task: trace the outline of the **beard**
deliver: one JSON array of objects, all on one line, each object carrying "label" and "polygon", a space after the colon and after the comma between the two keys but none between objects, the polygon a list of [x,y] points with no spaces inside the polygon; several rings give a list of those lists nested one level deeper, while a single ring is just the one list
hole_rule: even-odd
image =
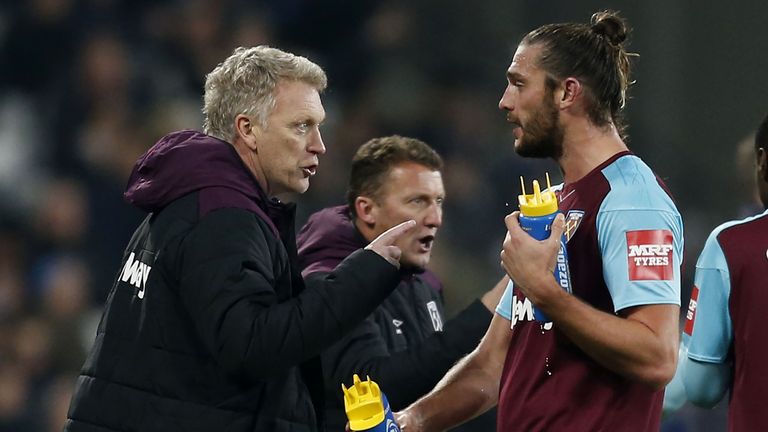
[{"label": "beard", "polygon": [[540,108],[535,111],[525,126],[520,125],[523,130],[523,136],[519,139],[515,146],[516,153],[523,157],[559,159],[563,153],[563,131],[559,124],[559,112],[552,99],[553,91],[548,91]]}]

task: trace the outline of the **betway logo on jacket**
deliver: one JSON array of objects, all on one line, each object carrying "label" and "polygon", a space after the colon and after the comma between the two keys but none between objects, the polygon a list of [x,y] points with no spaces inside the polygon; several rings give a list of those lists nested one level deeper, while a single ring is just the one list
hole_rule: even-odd
[{"label": "betway logo on jacket", "polygon": [[141,300],[144,296],[144,292],[147,279],[152,268],[151,266],[136,259],[134,252],[131,252],[123,268],[120,278],[121,282],[127,282],[139,289],[137,295]]},{"label": "betway logo on jacket", "polygon": [[673,236],[670,230],[640,230],[626,232],[629,280],[672,280],[674,276],[673,265]]}]

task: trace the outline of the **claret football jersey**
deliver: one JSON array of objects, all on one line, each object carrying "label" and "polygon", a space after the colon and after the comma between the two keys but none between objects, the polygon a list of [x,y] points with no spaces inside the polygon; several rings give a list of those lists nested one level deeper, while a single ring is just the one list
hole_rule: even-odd
[{"label": "claret football jersey", "polygon": [[759,215],[739,221],[726,222],[711,233],[697,262],[695,280],[687,313],[683,336],[688,348],[688,357],[697,361],[711,363],[729,363],[734,365],[728,418],[729,431],[757,431],[768,430],[768,417],[764,406],[768,398],[768,375],[765,370],[768,360],[768,345],[765,340],[768,326],[768,218],[767,211]]},{"label": "claret football jersey", "polygon": [[[628,151],[615,155],[578,181],[558,187],[559,209],[566,217],[566,239],[572,291],[576,297],[598,309],[613,314],[630,307],[654,304],[680,304],[680,270],[683,247],[683,230],[681,217],[663,184],[645,163]],[[655,431],[659,429],[663,393],[614,373],[601,366],[576,346],[551,322],[541,323],[533,319],[532,304],[512,281],[495,311],[509,321],[513,332],[503,371],[499,397],[498,430],[507,431]]]}]

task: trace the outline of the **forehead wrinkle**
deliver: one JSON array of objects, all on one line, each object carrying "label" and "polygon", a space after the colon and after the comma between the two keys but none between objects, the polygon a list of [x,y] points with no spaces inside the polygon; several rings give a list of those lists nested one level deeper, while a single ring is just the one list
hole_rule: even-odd
[{"label": "forehead wrinkle", "polygon": [[[407,189],[412,189],[407,195],[421,194],[431,195],[431,191],[427,190],[435,179],[429,177],[435,176],[439,180],[441,189],[443,189],[441,172],[430,168],[413,161],[404,161],[390,166],[388,170],[382,174],[380,186],[376,193],[382,196],[397,195],[397,191],[403,191]],[[395,188],[395,181],[405,182],[396,189]]]},{"label": "forehead wrinkle", "polygon": [[307,95],[285,95],[281,98],[277,98],[277,102],[273,114],[283,111],[279,114],[285,119],[291,122],[297,122],[309,119],[313,124],[319,124],[323,122],[325,118],[325,111],[319,98],[315,99],[315,95],[311,92]]}]

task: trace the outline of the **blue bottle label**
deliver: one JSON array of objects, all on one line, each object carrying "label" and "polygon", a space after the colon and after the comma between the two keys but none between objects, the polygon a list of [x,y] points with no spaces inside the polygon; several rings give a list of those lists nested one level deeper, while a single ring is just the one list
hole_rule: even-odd
[{"label": "blue bottle label", "polygon": [[[551,231],[551,225],[558,213],[553,213],[548,215],[532,217],[521,215],[519,217],[521,228],[534,238],[538,240],[543,240],[549,238]],[[571,280],[569,270],[565,235],[560,238],[560,246],[555,267],[553,274],[559,285],[568,292],[572,294]],[[535,319],[540,322],[549,322],[549,318],[534,305],[533,310]]]},{"label": "blue bottle label", "polygon": [[375,426],[371,428],[366,430],[365,432],[401,432],[399,428],[395,422],[393,414],[386,396],[382,393],[381,395],[384,407],[385,413],[385,419]]}]

